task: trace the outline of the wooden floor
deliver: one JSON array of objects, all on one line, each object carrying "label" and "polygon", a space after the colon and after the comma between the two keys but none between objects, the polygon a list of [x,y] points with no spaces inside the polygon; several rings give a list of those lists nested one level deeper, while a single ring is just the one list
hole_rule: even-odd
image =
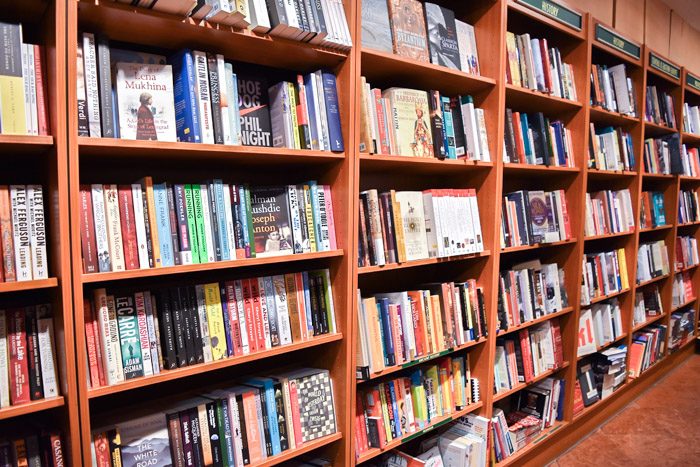
[{"label": "wooden floor", "polygon": [[612,467],[672,466],[676,467],[700,465],[700,355],[696,354],[689,358],[615,416],[549,465],[555,467],[603,466]]}]

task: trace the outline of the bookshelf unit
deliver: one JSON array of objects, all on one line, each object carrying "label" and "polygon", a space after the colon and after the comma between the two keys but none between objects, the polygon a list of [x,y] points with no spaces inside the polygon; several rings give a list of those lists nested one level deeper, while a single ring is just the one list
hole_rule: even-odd
[{"label": "bookshelf unit", "polygon": [[79,459],[80,446],[76,373],[70,268],[71,257],[68,239],[69,220],[68,209],[67,146],[65,120],[66,109],[65,44],[65,2],[32,0],[3,5],[0,21],[22,24],[23,43],[40,44],[43,49],[43,76],[46,81],[49,136],[37,136],[0,134],[0,149],[8,162],[2,172],[0,184],[42,184],[46,224],[49,278],[38,280],[0,283],[1,309],[49,303],[52,308],[55,338],[54,347],[60,396],[33,401],[0,409],[0,433],[4,436],[24,436],[44,429],[48,431],[61,431],[63,453],[70,465]]}]

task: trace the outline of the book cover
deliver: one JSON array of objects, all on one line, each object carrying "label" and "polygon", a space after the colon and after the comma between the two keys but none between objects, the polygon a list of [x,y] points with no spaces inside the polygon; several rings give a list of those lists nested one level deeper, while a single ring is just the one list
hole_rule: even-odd
[{"label": "book cover", "polygon": [[273,187],[254,187],[250,188],[252,219],[256,257],[261,257],[290,254],[294,253],[287,192],[286,186],[277,186]]},{"label": "book cover", "polygon": [[124,139],[169,141],[173,142],[177,140],[172,70],[172,65],[124,63],[116,63],[116,86],[118,99],[120,136]]},{"label": "book cover", "polygon": [[237,73],[238,83],[238,103],[240,112],[241,128],[241,140],[243,145],[254,146],[264,146],[268,147],[272,146],[272,131],[269,110],[268,95],[267,91],[269,86],[263,73],[256,74],[250,73]]},{"label": "book cover", "polygon": [[396,200],[399,205],[399,212],[402,223],[404,248],[406,261],[428,258],[429,254],[427,244],[427,239],[425,229],[425,216],[423,206],[423,199],[422,192],[415,192],[405,191],[395,193]]},{"label": "book cover", "polygon": [[304,409],[299,413],[301,425],[301,433],[303,442],[308,442],[321,437],[335,433],[336,429],[332,385],[328,370],[321,370],[318,372],[296,379],[296,386],[299,406]]},{"label": "book cover", "polygon": [[123,467],[139,467],[147,465],[154,467],[165,467],[173,465],[170,450],[170,445],[166,419],[164,413],[159,413],[116,424],[121,438],[121,458]]},{"label": "book cover", "polygon": [[28,362],[28,353],[26,335],[25,311],[20,308],[15,308],[7,311],[8,332],[7,336],[9,351],[9,368],[10,400],[12,405],[30,402],[30,392]]},{"label": "book cover", "polygon": [[393,120],[391,124],[396,144],[396,154],[404,156],[425,157],[434,157],[433,138],[441,137],[441,135],[433,135],[428,120],[428,113],[429,109],[427,92],[403,88],[391,88],[382,92],[382,96],[389,100]]},{"label": "book cover", "polygon": [[422,3],[416,0],[389,0],[388,3],[391,28],[393,40],[393,47],[394,53],[411,59],[425,62],[429,61],[428,52],[427,40]]},{"label": "book cover", "polygon": [[200,124],[199,108],[197,99],[196,86],[196,78],[192,51],[187,48],[170,57],[169,61],[172,65],[174,81],[173,94],[174,92],[174,105],[176,116],[176,130],[178,141],[187,142],[202,143],[202,138]]},{"label": "book cover", "polygon": [[29,217],[26,185],[10,185],[10,191],[11,213],[14,250],[14,257],[16,276],[18,281],[32,280],[31,253],[29,229]]},{"label": "book cover", "polygon": [[460,53],[455,20],[455,15],[453,11],[435,4],[426,2],[424,6],[425,12],[425,20],[427,29],[430,57],[431,63],[458,70],[461,69]]},{"label": "book cover", "polygon": [[46,228],[46,224],[44,210],[43,190],[41,185],[27,185],[27,203],[29,214],[29,225],[30,243],[32,255],[32,279],[48,279],[48,266]]},{"label": "book cover", "polygon": [[392,53],[393,51],[392,45],[391,28],[389,20],[388,6],[386,0],[363,0],[362,5],[362,28],[361,32],[362,36],[362,46],[385,52]]},{"label": "book cover", "polygon": [[116,298],[115,302],[116,308],[120,346],[125,379],[128,380],[145,375],[144,374],[143,362],[139,332],[139,327],[134,304],[134,297],[129,295],[125,295]]}]

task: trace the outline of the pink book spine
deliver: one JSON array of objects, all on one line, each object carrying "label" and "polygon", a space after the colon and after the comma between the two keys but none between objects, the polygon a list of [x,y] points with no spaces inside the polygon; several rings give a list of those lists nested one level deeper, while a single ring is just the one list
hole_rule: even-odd
[{"label": "pink book spine", "polygon": [[332,198],[331,189],[329,185],[323,185],[324,192],[326,205],[327,219],[329,231],[330,249],[333,250],[337,249],[336,232],[334,221],[334,215],[333,202]]}]

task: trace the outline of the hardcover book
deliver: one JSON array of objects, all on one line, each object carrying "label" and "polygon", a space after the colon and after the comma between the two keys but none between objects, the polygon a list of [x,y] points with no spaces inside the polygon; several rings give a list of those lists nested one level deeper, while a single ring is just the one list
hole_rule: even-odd
[{"label": "hardcover book", "polygon": [[[405,156],[434,157],[433,135],[429,121],[429,109],[427,92],[402,88],[391,88],[383,91],[382,96],[389,100],[390,106],[393,110],[392,114],[393,118],[392,129],[396,143],[396,154]],[[436,138],[442,135],[435,135]]]},{"label": "hardcover book", "polygon": [[272,146],[272,131],[269,111],[268,106],[268,84],[262,73],[255,75],[238,73],[238,99],[240,112],[241,130],[241,139],[243,145],[254,146],[264,146],[268,147]]},{"label": "hardcover book", "polygon": [[404,192],[396,192],[396,199],[400,207],[400,211],[403,227],[403,234],[404,240],[406,261],[429,258],[425,226],[425,218],[422,192],[402,191]]},{"label": "hardcover book", "polygon": [[125,63],[117,63],[116,84],[118,100],[120,135],[122,139],[141,140],[176,141],[176,125],[172,71],[171,65],[156,65]]},{"label": "hardcover book", "polygon": [[304,409],[300,411],[302,441],[306,442],[335,433],[336,429],[332,385],[328,371],[324,370],[317,373],[301,377],[296,380],[296,389],[298,394],[299,406]]},{"label": "hardcover book", "polygon": [[252,218],[254,237],[256,257],[260,257],[280,255],[293,254],[293,243],[287,192],[287,186],[279,186],[275,187],[254,187],[250,189]]},{"label": "hardcover book", "polygon": [[457,35],[454,12],[448,9],[432,3],[425,3],[425,15],[431,63],[440,65],[459,70],[461,69],[460,54]]},{"label": "hardcover book", "polygon": [[393,39],[393,43],[394,53],[412,59],[426,62],[429,61],[428,54],[428,50],[422,3],[416,0],[389,0],[389,14]]},{"label": "hardcover book", "polygon": [[386,0],[363,0],[362,5],[362,46],[390,53],[393,51],[388,9]]},{"label": "hardcover book", "polygon": [[172,466],[169,438],[165,414],[158,413],[117,424],[121,439],[121,459],[123,467],[134,467],[147,465],[153,467],[161,467]]},{"label": "hardcover book", "polygon": [[127,295],[116,298],[116,309],[119,333],[119,338],[122,356],[122,363],[124,370],[124,375],[126,380],[136,378],[144,375],[143,362],[141,350],[138,321],[137,319],[133,296]]}]

